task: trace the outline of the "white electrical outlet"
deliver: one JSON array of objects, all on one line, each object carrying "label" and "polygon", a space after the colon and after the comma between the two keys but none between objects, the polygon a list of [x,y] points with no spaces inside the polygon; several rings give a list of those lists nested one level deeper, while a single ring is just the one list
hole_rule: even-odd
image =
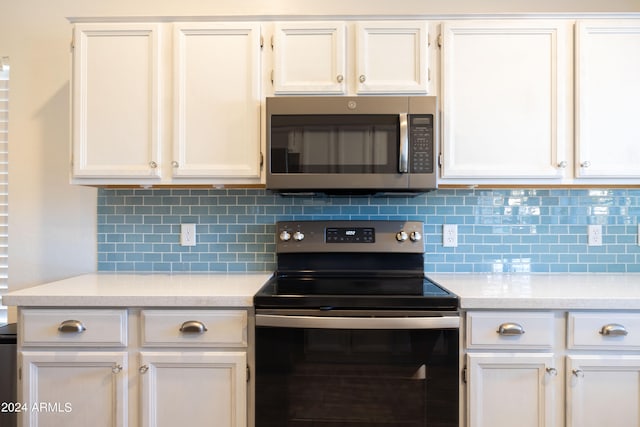
[{"label": "white electrical outlet", "polygon": [[443,224],[443,242],[442,240],[443,247],[458,247],[458,232],[456,224]]},{"label": "white electrical outlet", "polygon": [[594,225],[588,225],[588,246],[602,246],[603,241],[602,232],[602,225],[596,224]]},{"label": "white electrical outlet", "polygon": [[181,246],[196,246],[196,224],[190,223],[188,224],[181,224],[181,228],[180,243]]}]

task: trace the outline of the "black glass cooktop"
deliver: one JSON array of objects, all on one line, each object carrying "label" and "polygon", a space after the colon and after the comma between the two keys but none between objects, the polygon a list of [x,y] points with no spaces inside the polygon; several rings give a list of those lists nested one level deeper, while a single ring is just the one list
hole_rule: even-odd
[{"label": "black glass cooktop", "polygon": [[305,308],[328,309],[411,309],[458,310],[458,297],[427,278],[420,276],[403,276],[389,275],[366,277],[368,276],[353,276],[327,275],[315,276],[293,275],[280,276],[276,275],[267,282],[254,298],[255,308]]}]

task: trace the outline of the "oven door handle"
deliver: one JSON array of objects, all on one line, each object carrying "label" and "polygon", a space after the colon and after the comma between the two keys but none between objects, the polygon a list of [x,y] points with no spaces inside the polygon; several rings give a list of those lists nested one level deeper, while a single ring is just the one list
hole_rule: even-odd
[{"label": "oven door handle", "polygon": [[276,315],[256,314],[256,326],[291,328],[334,329],[455,329],[460,327],[460,320],[459,316],[415,317],[344,317],[310,316]]}]

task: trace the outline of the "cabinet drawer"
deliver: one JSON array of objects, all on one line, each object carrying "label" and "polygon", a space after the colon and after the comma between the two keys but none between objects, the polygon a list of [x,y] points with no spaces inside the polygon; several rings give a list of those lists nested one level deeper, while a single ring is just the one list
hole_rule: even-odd
[{"label": "cabinet drawer", "polygon": [[468,312],[467,317],[467,347],[471,349],[508,349],[513,348],[524,349],[548,349],[552,347],[554,342],[554,318],[553,313],[541,312]]},{"label": "cabinet drawer", "polygon": [[19,337],[23,346],[65,346],[74,347],[79,346],[116,347],[123,347],[127,345],[127,310],[81,309],[23,309],[20,316],[20,330]]},{"label": "cabinet drawer", "polygon": [[626,349],[631,350],[640,349],[640,316],[632,313],[600,312],[595,313],[589,312],[570,312],[568,316],[568,348],[573,349]]},{"label": "cabinet drawer", "polygon": [[243,310],[142,310],[141,315],[142,325],[142,346],[199,346],[224,347],[247,347],[247,312]]}]

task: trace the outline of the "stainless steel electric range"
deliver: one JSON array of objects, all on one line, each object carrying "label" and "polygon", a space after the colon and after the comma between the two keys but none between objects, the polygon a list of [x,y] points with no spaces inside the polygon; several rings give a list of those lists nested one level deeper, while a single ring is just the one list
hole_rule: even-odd
[{"label": "stainless steel electric range", "polygon": [[423,223],[410,221],[293,221],[278,223],[276,227],[277,272],[253,298],[256,309],[256,427],[313,426],[373,426],[458,427],[459,363],[459,320],[457,296],[424,276]]}]

